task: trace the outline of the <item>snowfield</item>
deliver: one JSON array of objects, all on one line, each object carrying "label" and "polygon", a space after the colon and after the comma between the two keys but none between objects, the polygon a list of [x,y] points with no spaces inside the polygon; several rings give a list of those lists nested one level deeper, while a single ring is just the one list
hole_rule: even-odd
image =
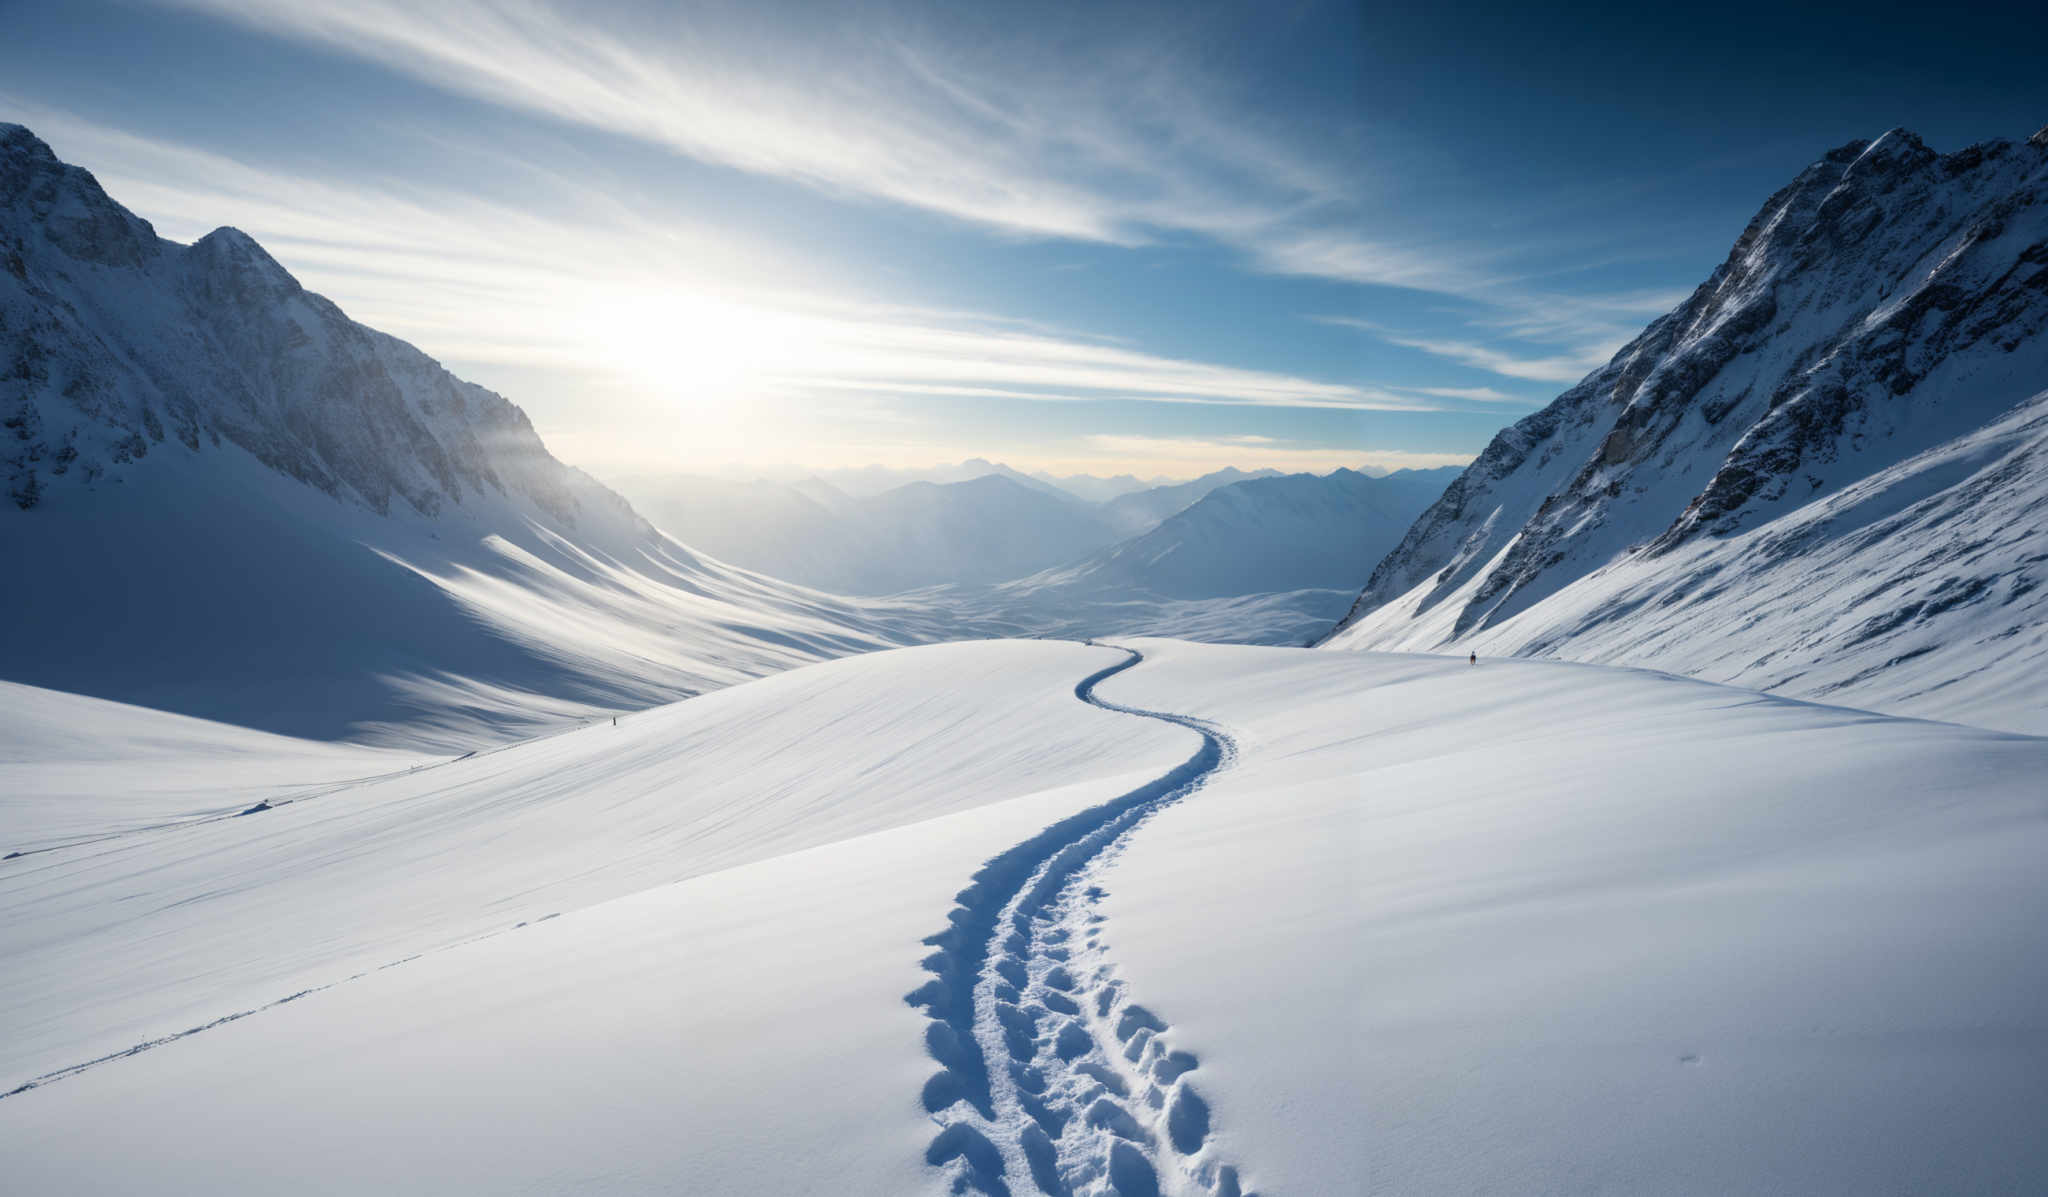
[{"label": "snowfield", "polygon": [[[131,709],[76,699],[60,721],[9,733],[0,790],[71,796],[61,825],[43,804],[0,804],[0,844],[50,848],[0,862],[0,1143],[9,1188],[24,1192],[539,1191],[782,1193],[2021,1192],[2047,1184],[2048,993],[2048,740],[1800,703],[1653,673],[1557,663],[1312,652],[1143,640],[1123,648],[1014,640],[904,649],[816,665],[609,722],[438,764],[380,755],[387,774],[234,819],[176,793],[138,809],[116,764],[84,783],[61,760],[148,723]],[[241,797],[286,781],[297,750],[309,782],[341,779],[357,760],[262,736],[220,766]]]},{"label": "snowfield", "polygon": [[181,822],[232,817],[260,804],[279,804],[432,762],[435,758],[357,745],[302,740],[8,682],[0,682],[0,778],[5,778],[0,854],[29,853]]}]

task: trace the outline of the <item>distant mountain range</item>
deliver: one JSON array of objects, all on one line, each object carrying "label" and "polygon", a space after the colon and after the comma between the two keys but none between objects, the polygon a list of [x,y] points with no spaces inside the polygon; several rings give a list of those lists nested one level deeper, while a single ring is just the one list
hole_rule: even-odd
[{"label": "distant mountain range", "polygon": [[1114,538],[1085,503],[1046,484],[995,471],[959,482],[917,481],[869,494],[852,494],[821,478],[791,484],[680,476],[624,483],[650,518],[670,534],[722,560],[837,594],[884,595],[951,583],[982,584],[1004,581],[1092,551]]},{"label": "distant mountain range", "polygon": [[[1213,492],[1250,479],[1276,477],[1275,471],[1221,470],[1191,481],[1121,493],[1092,503],[1047,479],[1031,477],[983,459],[930,471],[953,481],[921,479],[873,492],[867,487],[905,472],[879,470],[841,471],[788,483],[677,476],[622,479],[621,485],[648,516],[677,539],[747,568],[840,594],[883,595],[942,585],[978,586],[1015,580],[1052,567],[1070,566],[1125,539],[1143,534]],[[1347,543],[1358,538],[1338,522],[1323,542],[1291,541],[1293,552],[1337,565],[1347,587],[1357,584]],[[1123,483],[1091,478],[1105,491],[1118,490]],[[1259,591],[1291,588],[1261,584]],[[1293,573],[1316,573],[1314,564]]]},{"label": "distant mountain range", "polygon": [[1193,480],[1127,493],[1102,504],[1100,518],[1121,537],[1137,536],[1149,531],[1174,514],[1187,508],[1218,488],[1253,479],[1279,476],[1278,470],[1264,469],[1249,472],[1227,467]]},{"label": "distant mountain range", "polygon": [[1992,141],[1944,155],[1897,130],[1829,152],[1768,200],[1721,264],[1691,297],[1549,406],[1504,430],[1377,566],[1329,646],[1535,654],[1644,665],[1798,696],[2048,733],[2048,400],[2048,129],[2023,143]]}]

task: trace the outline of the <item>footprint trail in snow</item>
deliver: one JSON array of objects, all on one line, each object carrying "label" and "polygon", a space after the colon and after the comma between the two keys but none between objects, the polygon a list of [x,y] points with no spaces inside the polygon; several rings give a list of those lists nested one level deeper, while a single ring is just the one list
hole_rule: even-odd
[{"label": "footprint trail in snow", "polygon": [[923,1103],[940,1128],[927,1150],[927,1161],[948,1171],[953,1192],[1003,1197],[1028,1194],[1152,1197],[1243,1197],[1237,1168],[1218,1157],[1207,1105],[1194,1084],[1197,1058],[1172,1046],[1167,1024],[1132,998],[1101,944],[1098,877],[1145,818],[1193,793],[1235,760],[1235,744],[1225,732],[1192,717],[1125,707],[1094,696],[1097,684],[1142,662],[1142,654],[1127,648],[1128,658],[1085,678],[1075,689],[1077,699],[1105,709],[1184,725],[1202,736],[1201,748],[1183,764],[1132,792],[1071,816],[987,862],[957,898],[946,929],[924,941],[936,949],[923,963],[932,978],[907,998],[929,1016],[925,1046],[942,1067],[924,1086]]}]

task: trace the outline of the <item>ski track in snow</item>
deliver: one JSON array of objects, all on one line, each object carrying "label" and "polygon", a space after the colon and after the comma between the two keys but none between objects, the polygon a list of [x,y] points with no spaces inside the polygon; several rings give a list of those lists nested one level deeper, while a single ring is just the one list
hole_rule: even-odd
[{"label": "ski track in snow", "polygon": [[[449,944],[419,952],[331,981],[317,984],[263,1004],[224,1015],[182,1031],[166,1034],[86,1061],[47,1072],[0,1091],[1,1101],[115,1061],[125,1059],[336,987],[411,962],[429,954],[482,941],[560,916],[558,911],[536,919],[524,920],[508,928],[497,928]],[[371,783],[492,754],[516,745],[501,745],[384,773],[318,785],[292,797],[266,798],[253,806],[163,822],[30,850],[9,853],[0,860],[13,860],[46,853],[61,852],[168,830],[179,830],[244,817],[353,789]]]},{"label": "ski track in snow", "polygon": [[5,1100],[112,1062],[128,1058],[291,1003],[311,995],[327,991],[386,970],[402,966],[436,953],[480,942],[560,917],[559,911],[530,920],[524,920],[508,928],[496,928],[456,942],[412,954],[326,983],[314,985],[258,1006],[221,1016],[182,1031],[167,1034],[79,1063],[41,1074],[0,1092],[0,1100]]},{"label": "ski track in snow", "polygon": [[922,1103],[940,1129],[927,1148],[927,1162],[947,1170],[954,1194],[1149,1197],[1243,1197],[1237,1168],[1222,1160],[1211,1134],[1209,1109],[1189,1078],[1199,1061],[1170,1045],[1167,1024],[1131,997],[1100,940],[1099,877],[1146,818],[1196,791],[1237,757],[1234,740],[1218,728],[1186,716],[1122,706],[1094,696],[1097,684],[1142,662],[1142,653],[1123,647],[1129,658],[1098,671],[1077,684],[1075,698],[1104,709],[1179,724],[1202,735],[1201,749],[1175,769],[1134,791],[1071,816],[988,861],[956,898],[947,929],[925,940],[937,950],[923,962],[933,977],[906,999],[927,1013],[926,1050],[943,1066],[925,1084]]}]

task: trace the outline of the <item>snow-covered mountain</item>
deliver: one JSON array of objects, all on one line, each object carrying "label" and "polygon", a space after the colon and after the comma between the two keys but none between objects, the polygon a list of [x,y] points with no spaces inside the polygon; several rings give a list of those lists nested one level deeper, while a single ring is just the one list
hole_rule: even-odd
[{"label": "snow-covered mountain", "polygon": [[309,736],[368,735],[459,745],[679,697],[818,658],[929,637],[934,625],[921,609],[854,604],[758,577],[697,555],[653,529],[620,496],[550,456],[524,414],[505,398],[456,378],[414,347],[351,321],[333,303],[306,291],[247,235],[223,228],[188,246],[167,242],[24,128],[0,125],[0,323],[8,364],[0,385],[0,472],[11,500],[0,505],[0,550],[10,574],[0,678]]},{"label": "snow-covered mountain", "polygon": [[[1000,584],[1053,569],[1065,576],[1088,566],[1090,555],[1152,532],[1170,517],[1237,482],[1278,476],[1276,471],[1221,470],[1190,482],[1148,486],[1134,479],[1036,478],[976,457],[954,465],[919,472],[872,467],[787,482],[672,475],[621,476],[617,483],[656,524],[680,541],[747,568],[839,594],[884,595],[937,586],[972,587]],[[1329,529],[1346,526],[1344,513],[1326,505],[1320,539],[1295,537],[1300,559],[1343,560],[1335,586],[1354,592],[1358,583],[1344,549],[1355,541],[1375,542],[1378,509],[1367,503],[1358,513],[1369,521],[1332,543]],[[1154,593],[1179,597],[1235,596],[1292,589],[1221,560],[1210,567],[1236,578],[1205,587],[1180,584]],[[1218,551],[1234,552],[1258,540],[1243,524],[1257,514],[1246,507],[1233,530],[1214,532]],[[1312,513],[1287,509],[1307,498],[1279,499],[1271,516],[1298,520]],[[1098,503],[1070,491],[1068,485],[1109,494]],[[1144,585],[1143,580],[1117,577],[1113,584]]]},{"label": "snow-covered mountain", "polygon": [[1084,638],[1115,635],[1156,635],[1211,642],[1299,646],[1321,636],[1352,600],[1367,562],[1378,559],[1458,471],[1453,468],[1376,478],[1352,471],[1253,478],[1217,487],[1155,528],[1074,561],[995,586],[955,586],[926,596],[984,634]]},{"label": "snow-covered mountain", "polygon": [[1139,590],[1170,598],[1201,599],[1307,589],[1354,590],[1365,581],[1362,573],[1394,546],[1410,524],[1460,471],[1454,467],[1374,477],[1343,468],[1326,475],[1302,474],[1253,478],[1216,488],[1154,528],[1069,567],[1042,572],[1029,583],[1089,590]]},{"label": "snow-covered mountain", "polygon": [[2048,129],[2024,143],[1992,141],[1943,156],[1900,129],[1829,152],[1770,200],[1695,294],[1548,407],[1505,429],[1377,567],[1331,647],[1528,653],[1643,664],[1807,697],[2048,732],[2048,598],[2048,483],[2042,435],[2048,356]]},{"label": "snow-covered mountain", "polygon": [[995,461],[975,456],[959,462],[924,468],[909,468],[874,465],[827,470],[813,478],[854,498],[869,498],[914,483],[947,484],[970,481],[994,475],[1004,477],[1022,486],[1064,499],[1075,500],[1077,496],[1048,478],[1040,478]]},{"label": "snow-covered mountain", "polygon": [[1119,496],[1104,503],[1100,510],[1101,518],[1122,537],[1141,535],[1218,488],[1251,479],[1278,476],[1281,471],[1265,469],[1246,472],[1231,466],[1186,482],[1153,487]]},{"label": "snow-covered mountain", "polygon": [[1030,476],[1037,480],[1057,487],[1087,502],[1104,503],[1131,493],[1173,484],[1173,480],[1163,477],[1146,480],[1127,473],[1108,477],[1083,474],[1056,475],[1043,471],[1034,471]]},{"label": "snow-covered mountain", "polygon": [[[884,560],[909,565],[891,582],[885,574],[865,586],[848,588],[857,593],[884,593],[917,585],[992,583],[1012,579],[1090,551],[1113,540],[1113,534],[1089,507],[1070,497],[1027,487],[1006,475],[990,475],[955,484],[915,483],[880,495],[863,506],[862,514]],[[943,571],[917,569],[911,562],[945,562]]]}]

